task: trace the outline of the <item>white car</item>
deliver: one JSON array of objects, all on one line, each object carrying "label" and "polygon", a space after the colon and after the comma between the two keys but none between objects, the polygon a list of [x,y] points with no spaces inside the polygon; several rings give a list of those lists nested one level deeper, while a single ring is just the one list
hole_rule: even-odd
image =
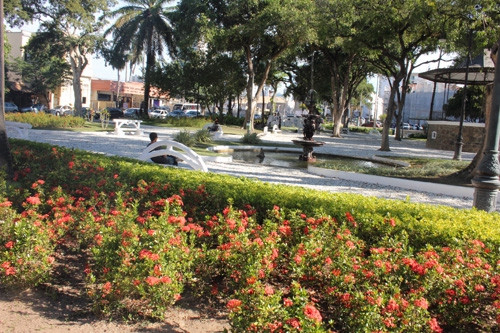
[{"label": "white car", "polygon": [[151,111],[149,115],[151,119],[165,119],[169,114],[167,110],[161,109],[155,109]]},{"label": "white car", "polygon": [[72,116],[74,115],[74,111],[72,107],[68,106],[56,106],[55,108],[50,110],[50,113],[56,116]]}]

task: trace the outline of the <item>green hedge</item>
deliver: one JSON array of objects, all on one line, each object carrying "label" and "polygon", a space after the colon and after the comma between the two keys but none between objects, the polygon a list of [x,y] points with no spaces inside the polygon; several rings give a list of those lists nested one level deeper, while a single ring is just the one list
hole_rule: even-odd
[{"label": "green hedge", "polygon": [[86,123],[85,119],[78,117],[69,116],[59,117],[51,114],[47,114],[42,112],[36,113],[30,112],[25,113],[9,113],[5,115],[6,120],[10,121],[27,123],[32,124],[33,128],[72,128],[81,127]]},{"label": "green hedge", "polygon": [[[249,204],[257,210],[257,217],[262,220],[268,209],[274,205],[291,210],[297,210],[308,215],[322,213],[340,219],[348,212],[354,216],[359,225],[358,236],[370,244],[375,242],[384,235],[383,225],[392,219],[396,225],[394,233],[405,231],[410,235],[410,247],[423,248],[426,244],[437,245],[451,244],[458,240],[471,239],[480,239],[491,247],[496,252],[500,252],[500,214],[483,212],[472,209],[457,209],[445,206],[438,206],[369,197],[357,194],[332,193],[290,186],[265,183],[247,178],[173,168],[165,168],[154,164],[123,158],[102,156],[80,151],[72,151],[75,155],[92,163],[105,165],[119,174],[121,178],[133,183],[144,180],[164,184],[169,184],[167,194],[172,195],[177,194],[179,190],[196,189],[203,185],[210,198],[205,203],[213,213],[220,211],[232,200],[234,207],[243,207]],[[25,146],[42,154],[51,154],[51,146],[46,144],[30,143],[20,140],[11,140],[15,146]],[[57,173],[54,177],[65,177]],[[32,174],[37,174],[37,170],[32,170]]]}]

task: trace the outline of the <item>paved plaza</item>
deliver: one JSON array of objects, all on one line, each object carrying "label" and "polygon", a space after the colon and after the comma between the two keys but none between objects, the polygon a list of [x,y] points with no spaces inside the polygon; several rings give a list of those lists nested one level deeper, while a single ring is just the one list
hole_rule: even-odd
[{"label": "paved plaza", "polygon": [[[449,194],[440,194],[427,191],[425,187],[406,189],[391,184],[381,185],[373,182],[342,179],[337,177],[320,176],[311,172],[304,168],[285,168],[278,166],[241,163],[234,161],[230,163],[206,161],[209,172],[220,173],[257,179],[267,182],[299,186],[333,192],[349,192],[389,199],[406,200],[411,202],[444,205],[460,208],[471,208],[473,203],[471,195]],[[159,133],[159,139],[170,139],[181,130],[161,127],[143,126],[144,132],[143,136],[126,135],[118,136],[111,133],[101,132],[75,132],[65,131],[31,130],[29,136],[29,140],[90,151],[102,154],[137,158],[149,141],[148,134],[153,131]],[[314,149],[318,153],[367,158],[374,155],[381,156],[409,156],[436,157],[453,159],[453,151],[444,151],[426,148],[423,140],[409,140],[397,141],[390,137],[390,152],[380,152],[381,135],[374,134],[349,133],[340,138],[333,138],[326,132],[319,135],[315,135],[314,139],[325,142],[324,146]],[[270,133],[260,137],[265,143],[291,143],[292,140],[301,138],[301,133],[282,132],[284,133]],[[464,152],[461,157],[465,160],[472,160],[475,154]],[[237,140],[241,137],[224,134],[222,140]],[[296,148],[298,154],[302,148]]]}]

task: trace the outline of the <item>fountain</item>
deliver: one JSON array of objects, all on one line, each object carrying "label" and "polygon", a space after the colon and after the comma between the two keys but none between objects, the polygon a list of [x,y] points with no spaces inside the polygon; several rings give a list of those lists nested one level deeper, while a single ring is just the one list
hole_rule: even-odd
[{"label": "fountain", "polygon": [[309,93],[310,97],[308,105],[309,113],[304,117],[303,134],[303,139],[291,140],[296,145],[302,146],[303,152],[299,157],[300,160],[310,162],[314,162],[317,160],[313,155],[314,147],[318,147],[324,145],[326,142],[316,141],[312,138],[316,130],[318,122],[320,116],[316,114],[314,96],[314,91],[312,88]]}]

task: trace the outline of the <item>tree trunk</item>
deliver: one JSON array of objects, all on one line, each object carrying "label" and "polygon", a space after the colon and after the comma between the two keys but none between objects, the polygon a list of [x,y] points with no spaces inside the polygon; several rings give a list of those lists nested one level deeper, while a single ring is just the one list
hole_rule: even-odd
[{"label": "tree trunk", "polygon": [[120,90],[120,69],[117,69],[117,79],[116,94],[117,98],[116,101],[116,106],[119,107]]},{"label": "tree trunk", "polygon": [[488,127],[488,122],[490,118],[490,113],[492,108],[493,90],[493,84],[486,85],[485,94],[485,101],[483,105],[483,109],[485,114],[485,132],[482,139],[482,143],[481,148],[467,167],[459,171],[452,175],[466,180],[470,180],[474,177],[476,168],[477,168],[480,161],[484,153],[486,146],[486,130]]},{"label": "tree trunk", "polygon": [[253,97],[253,90],[255,75],[252,57],[251,51],[249,46],[245,47],[246,56],[248,64],[248,78],[246,90],[247,92],[247,108],[245,118],[245,122],[243,126],[247,131],[252,132],[254,128],[253,125],[253,120],[255,112],[254,108]]},{"label": "tree trunk", "polygon": [[151,80],[150,76],[155,63],[155,57],[151,50],[147,53],[145,73],[144,86],[144,91],[143,102],[141,103],[141,107],[140,111],[141,117],[146,118],[148,118],[149,100],[150,93],[151,87]]},{"label": "tree trunk", "polygon": [[85,55],[81,52],[79,47],[75,45],[70,51],[70,59],[71,67],[73,72],[73,76],[72,80],[75,99],[75,103],[74,105],[75,111],[75,115],[82,116],[82,105],[81,82],[81,78],[83,71],[88,64],[88,60]]},{"label": "tree trunk", "polygon": [[382,133],[381,148],[378,150],[385,151],[390,151],[389,142],[389,133],[391,126],[392,121],[394,114],[395,102],[394,100],[396,92],[396,89],[399,89],[399,80],[397,83],[396,80],[391,88],[388,106],[387,109],[387,115],[384,122]]}]

